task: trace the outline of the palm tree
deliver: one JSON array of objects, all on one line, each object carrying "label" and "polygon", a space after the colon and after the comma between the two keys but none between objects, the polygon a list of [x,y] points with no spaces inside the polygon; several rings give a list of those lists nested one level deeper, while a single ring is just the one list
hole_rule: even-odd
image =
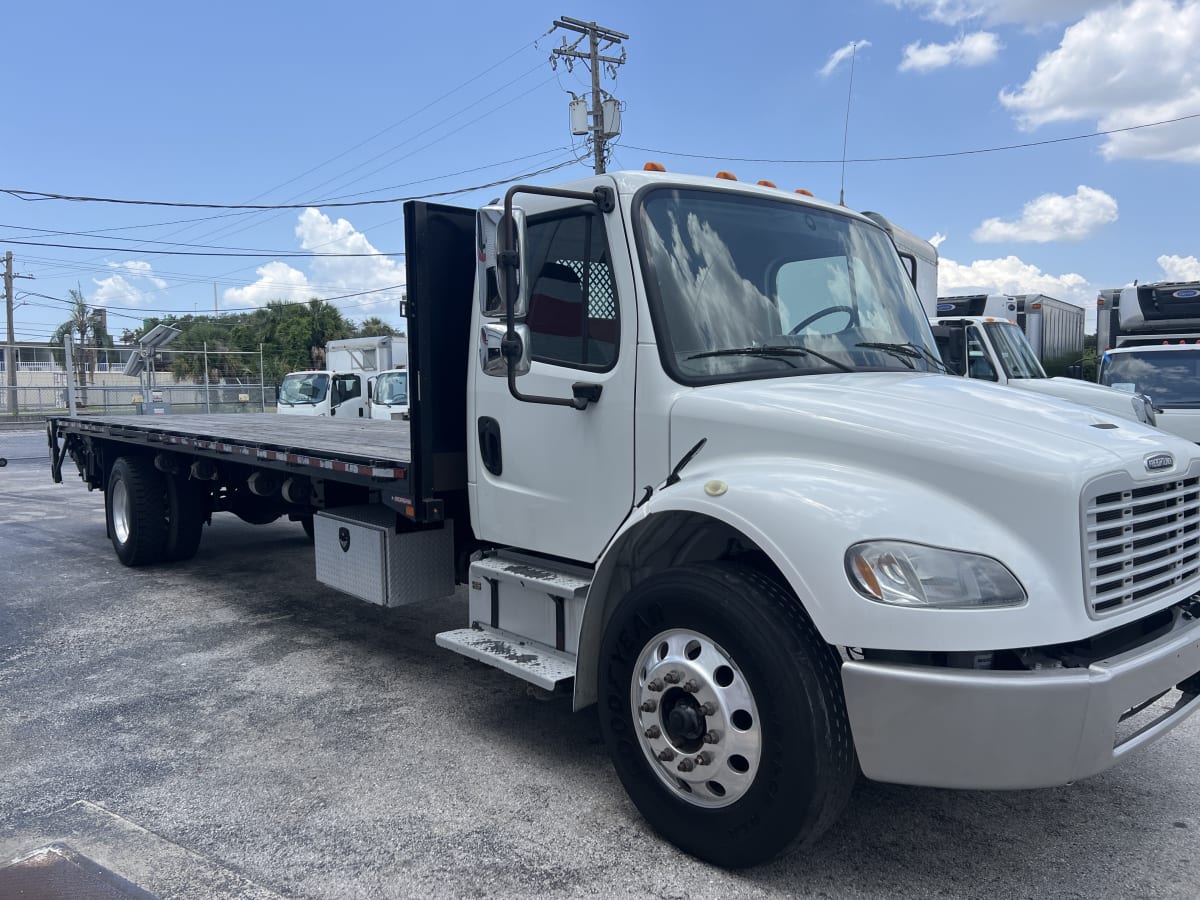
[{"label": "palm tree", "polygon": [[[71,317],[57,328],[49,342],[51,347],[62,347],[64,338],[70,337],[73,344],[77,343],[77,347],[72,354],[73,360],[73,371],[70,375],[81,389],[85,389],[90,377],[91,384],[95,384],[95,347],[106,343],[110,340],[104,327],[100,310],[87,304],[81,290],[71,289],[69,293],[71,307]],[[87,402],[85,396],[81,402]]]},{"label": "palm tree", "polygon": [[398,333],[395,328],[380,318],[373,316],[365,319],[358,328],[358,336],[366,337],[379,336],[394,336]]}]

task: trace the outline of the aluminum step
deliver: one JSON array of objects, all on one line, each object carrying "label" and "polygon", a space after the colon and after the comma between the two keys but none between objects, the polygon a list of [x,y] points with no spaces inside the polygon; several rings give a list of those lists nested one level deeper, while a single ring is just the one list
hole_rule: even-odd
[{"label": "aluminum step", "polygon": [[479,625],[436,634],[437,645],[492,666],[548,691],[571,680],[575,676],[576,657],[541,644],[498,629]]},{"label": "aluminum step", "polygon": [[542,561],[505,551],[501,551],[495,555],[472,561],[470,568],[472,575],[477,574],[487,578],[514,583],[527,590],[541,592],[553,597],[583,601],[591,582],[589,571],[572,567],[550,568]]}]

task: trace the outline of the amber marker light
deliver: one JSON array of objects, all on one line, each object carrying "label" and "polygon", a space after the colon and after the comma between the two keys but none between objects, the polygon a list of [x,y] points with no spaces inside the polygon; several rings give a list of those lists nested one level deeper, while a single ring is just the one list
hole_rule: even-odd
[{"label": "amber marker light", "polygon": [[644,164],[643,171],[660,172],[665,172],[667,171],[664,165],[658,162],[653,161],[649,161]]},{"label": "amber marker light", "polygon": [[718,179],[737,181],[737,177],[733,173],[723,170],[716,173],[715,177]]},{"label": "amber marker light", "polygon": [[813,192],[809,190],[801,188],[802,189],[796,189],[795,193],[806,196],[810,197],[814,197]]},{"label": "amber marker light", "polygon": [[772,188],[777,188],[777,186],[774,182],[767,180],[759,180],[756,185]]}]

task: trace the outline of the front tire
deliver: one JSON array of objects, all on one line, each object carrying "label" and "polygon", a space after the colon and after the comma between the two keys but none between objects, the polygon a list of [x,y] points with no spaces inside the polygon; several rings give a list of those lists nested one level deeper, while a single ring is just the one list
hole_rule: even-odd
[{"label": "front tire", "polygon": [[164,558],[168,526],[166,497],[163,476],[147,458],[127,456],[118,458],[113,465],[105,491],[106,522],[110,538],[117,556],[124,565],[134,567],[155,563]]},{"label": "front tire", "polygon": [[733,564],[707,563],[668,570],[639,584],[618,604],[602,639],[600,683],[601,728],[620,779],[638,809],[656,831],[688,853],[720,866],[739,867],[763,863],[789,848],[811,845],[838,818],[848,801],[857,770],[835,654],[788,591],[758,571]]}]

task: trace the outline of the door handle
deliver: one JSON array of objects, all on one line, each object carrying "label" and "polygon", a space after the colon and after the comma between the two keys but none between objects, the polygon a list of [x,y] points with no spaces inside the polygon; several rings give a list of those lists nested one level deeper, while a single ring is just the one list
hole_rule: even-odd
[{"label": "door handle", "polygon": [[480,458],[488,472],[496,476],[501,476],[503,467],[502,462],[501,435],[499,422],[494,417],[479,417],[477,425],[480,454]]}]

